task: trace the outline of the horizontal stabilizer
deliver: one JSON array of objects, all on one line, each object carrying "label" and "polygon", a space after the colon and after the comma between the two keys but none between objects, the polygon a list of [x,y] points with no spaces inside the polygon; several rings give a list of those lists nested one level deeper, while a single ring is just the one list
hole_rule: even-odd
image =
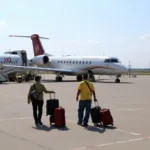
[{"label": "horizontal stabilizer", "polygon": [[31,38],[35,38],[46,39],[50,39],[46,37],[40,37],[40,36],[36,34],[34,35],[29,36],[17,35],[9,35],[9,37],[20,37]]}]

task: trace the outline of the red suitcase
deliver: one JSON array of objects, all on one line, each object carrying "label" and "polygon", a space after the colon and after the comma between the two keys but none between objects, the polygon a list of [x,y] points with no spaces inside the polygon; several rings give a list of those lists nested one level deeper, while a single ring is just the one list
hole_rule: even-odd
[{"label": "red suitcase", "polygon": [[65,109],[61,107],[57,107],[59,108],[55,108],[54,113],[54,122],[56,127],[64,127],[66,125],[65,114]]},{"label": "red suitcase", "polygon": [[104,108],[100,110],[100,116],[101,122],[102,122],[104,126],[111,125],[113,125],[113,118],[109,109]]}]

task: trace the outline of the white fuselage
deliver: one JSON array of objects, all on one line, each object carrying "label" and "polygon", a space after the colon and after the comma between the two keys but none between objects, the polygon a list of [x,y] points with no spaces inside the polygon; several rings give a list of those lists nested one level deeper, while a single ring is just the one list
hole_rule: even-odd
[{"label": "white fuselage", "polygon": [[[21,57],[17,55],[5,54],[1,54],[0,57],[0,65],[11,65],[18,66],[22,65],[22,61]],[[7,68],[3,67],[1,68],[0,69],[0,74],[8,74],[8,73],[17,71],[17,69],[13,68]]]},{"label": "white fuselage", "polygon": [[[69,75],[79,75],[87,72],[87,70],[89,70],[93,72],[93,74],[108,75],[118,75],[126,73],[127,69],[126,68],[117,58],[104,56],[49,56],[49,62],[45,64],[41,63],[41,57],[45,55],[39,55],[41,56],[34,57],[32,60],[32,62],[40,67],[50,68],[63,69],[68,69],[73,71],[73,73]],[[63,73],[64,75],[66,74],[67,76],[67,73]],[[111,61],[112,59],[112,63]]]},{"label": "white fuselage", "polygon": [[22,60],[20,56],[16,55],[5,54],[1,54],[0,57],[0,64],[4,64],[17,65],[21,65],[22,64]]}]

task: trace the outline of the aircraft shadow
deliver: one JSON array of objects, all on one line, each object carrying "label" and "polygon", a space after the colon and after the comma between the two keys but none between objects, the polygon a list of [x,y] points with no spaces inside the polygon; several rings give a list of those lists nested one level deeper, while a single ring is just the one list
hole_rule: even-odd
[{"label": "aircraft shadow", "polygon": [[105,83],[118,84],[135,84],[132,82],[121,82],[120,80],[120,83],[116,83],[113,81],[96,81],[96,83]]},{"label": "aircraft shadow", "polygon": [[[79,84],[79,81],[75,80],[64,80],[60,82],[54,80],[44,79],[41,81],[44,83],[49,83],[47,82],[54,83],[60,83],[73,82],[78,82]],[[118,84],[133,84],[133,82],[124,82],[116,83],[113,81],[105,81],[105,79],[101,79],[103,80],[97,80],[94,82],[92,83],[105,83]],[[108,79],[107,78],[107,80],[108,80]]]},{"label": "aircraft shadow", "polygon": [[54,129],[62,131],[66,131],[70,129],[67,127],[67,126],[59,128],[58,128],[53,125],[49,127],[45,125],[41,126],[37,126],[35,127],[31,127],[38,130],[49,132],[47,131],[50,131]]},{"label": "aircraft shadow", "polygon": [[[60,81],[57,81],[49,79],[42,79],[41,82],[46,83],[68,83],[66,82],[70,83],[73,82],[71,83],[75,82],[73,83],[79,83],[79,81],[75,80],[63,80],[59,82]],[[132,82],[121,82],[120,80],[120,83],[116,83],[113,81],[108,81],[111,79],[99,79],[101,80],[97,80],[94,82],[92,83],[104,83],[119,84],[135,84]],[[16,84],[23,84],[34,83],[34,81],[23,82],[21,83],[14,82],[10,81],[12,82],[5,82],[1,84],[0,85]]]}]

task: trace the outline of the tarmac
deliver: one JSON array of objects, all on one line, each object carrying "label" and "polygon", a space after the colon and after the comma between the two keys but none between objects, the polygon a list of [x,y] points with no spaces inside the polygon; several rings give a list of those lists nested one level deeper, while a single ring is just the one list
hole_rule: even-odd
[{"label": "tarmac", "polygon": [[[113,77],[105,76],[100,76],[101,80],[96,75],[96,82],[93,83],[95,87],[97,97],[99,104],[102,108],[110,108],[114,121],[114,126],[110,126],[106,128],[100,127],[94,127],[90,117],[88,127],[84,127],[77,125],[78,118],[77,114],[78,104],[76,101],[76,95],[78,83],[75,77],[65,77],[62,82],[55,82],[55,75],[42,75],[43,79],[42,83],[44,84],[47,89],[56,91],[55,98],[59,99],[60,106],[65,107],[66,121],[66,128],[57,128],[49,125],[49,116],[46,116],[45,104],[47,99],[50,99],[50,95],[45,93],[44,97],[45,101],[43,109],[43,127],[35,127],[32,115],[32,105],[27,103],[27,96],[30,85],[34,82],[22,83],[16,83],[10,82],[1,84],[0,87],[1,91],[0,110],[0,150],[8,150],[12,149],[17,150],[90,150],[97,150],[101,149],[106,150],[127,150],[131,149],[142,150],[149,150],[150,148],[150,99],[150,76],[137,76],[136,78],[125,76],[121,78],[121,83],[115,83]],[[94,101],[92,107],[95,106]]]}]

